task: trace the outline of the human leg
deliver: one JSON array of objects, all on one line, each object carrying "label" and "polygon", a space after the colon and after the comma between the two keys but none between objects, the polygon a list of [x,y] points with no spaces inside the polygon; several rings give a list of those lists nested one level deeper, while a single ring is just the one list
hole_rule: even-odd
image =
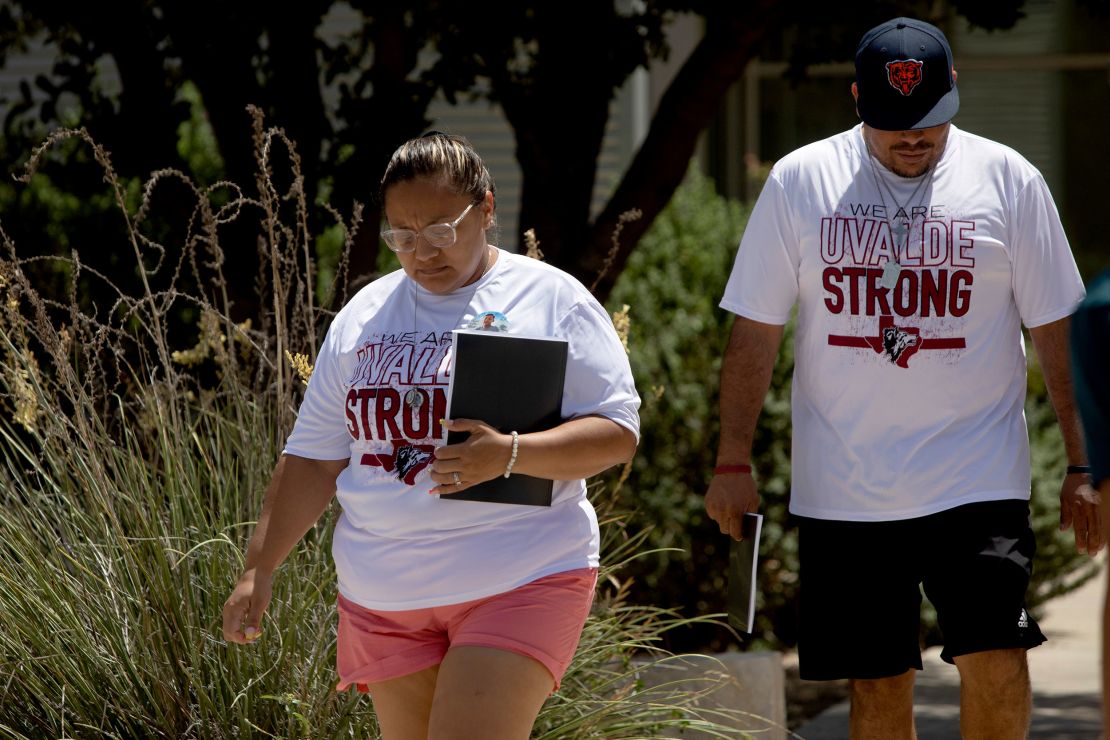
[{"label": "human leg", "polygon": [[854,740],[913,740],[916,736],[913,717],[913,690],[916,670],[911,669],[900,675],[876,679],[852,679],[850,683],[850,737]]},{"label": "human leg", "polygon": [[339,617],[337,651],[338,691],[354,687],[370,695],[384,740],[427,740],[428,724],[439,665],[448,648],[447,634],[434,608],[397,611],[370,610],[339,595],[338,601]]},{"label": "human leg", "polygon": [[851,679],[851,724],[853,737],[913,738],[912,693],[915,671],[921,668],[919,645],[920,580],[916,548],[907,545],[916,541],[915,521],[887,522],[848,522],[799,518],[800,578],[800,620],[799,657],[802,677],[811,680]]},{"label": "human leg", "polygon": [[1025,648],[1013,648],[973,653],[954,657],[961,679],[961,733],[965,738],[1018,739],[1026,738],[1029,730],[1032,704],[1032,696]]},{"label": "human leg", "polygon": [[433,702],[429,738],[527,738],[544,701],[555,690],[574,655],[596,588],[596,569],[582,569],[550,575],[481,602],[466,614],[465,619],[449,624],[451,646],[441,665]]},{"label": "human leg", "polygon": [[339,690],[354,686],[370,692],[386,740],[406,740],[417,737],[517,737],[522,727],[530,728],[546,697],[556,688],[573,657],[596,587],[596,569],[585,568],[548,575],[501,594],[459,604],[404,611],[378,611],[364,608],[340,596],[337,665],[340,676]]},{"label": "human leg", "polygon": [[536,717],[553,687],[554,677],[540,662],[515,652],[493,648],[463,645],[451,648],[440,667],[432,703],[427,737],[436,740],[466,739],[480,737],[490,740],[525,740],[529,736]]},{"label": "human leg", "polygon": [[429,722],[437,680],[439,665],[415,673],[384,681],[365,684],[370,695],[383,740],[426,740],[429,736]]},{"label": "human leg", "polygon": [[1028,731],[1031,712],[1031,690],[1025,652],[1046,639],[1024,608],[1024,599],[1032,569],[1035,541],[1030,525],[1027,501],[1007,500],[970,504],[940,513],[935,519],[937,526],[934,537],[945,537],[946,547],[939,551],[924,579],[925,593],[935,605],[945,645],[940,657],[958,667],[961,678],[961,725],[965,737],[1022,738]]}]

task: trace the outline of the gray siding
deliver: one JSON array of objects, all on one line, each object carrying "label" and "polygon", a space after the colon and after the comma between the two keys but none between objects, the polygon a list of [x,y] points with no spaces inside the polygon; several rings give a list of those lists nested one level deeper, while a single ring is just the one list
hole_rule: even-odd
[{"label": "gray siding", "polygon": [[[1053,192],[1061,192],[1064,176],[1062,149],[1064,131],[1061,102],[1061,89],[1064,72],[1058,70],[1022,68],[1021,58],[1048,55],[1060,50],[1062,18],[1059,9],[1060,3],[1049,0],[1029,0],[1025,6],[1026,17],[1012,30],[1005,32],[987,32],[980,29],[968,30],[964,21],[958,20],[950,35],[955,57],[962,108],[954,121],[961,128],[1011,146],[1040,168]],[[1013,68],[1005,70],[1006,62],[998,63],[999,58],[1012,60]]]}]

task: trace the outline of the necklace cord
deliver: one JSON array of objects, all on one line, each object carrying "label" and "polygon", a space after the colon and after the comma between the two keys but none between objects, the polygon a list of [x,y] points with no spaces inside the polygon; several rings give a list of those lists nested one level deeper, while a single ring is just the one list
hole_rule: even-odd
[{"label": "necklace cord", "polygon": [[[414,279],[408,278],[411,282],[413,294],[413,336],[416,336],[418,329],[418,312],[420,287]],[[414,385],[405,395],[405,402],[410,408],[417,409],[423,404],[423,397]],[[460,314],[453,323],[451,328],[456,329],[469,309],[477,290],[475,289],[467,299]],[[489,268],[490,254],[490,248],[487,244],[481,272],[478,279],[485,275]]]},{"label": "necklace cord", "polygon": [[[914,221],[912,212],[914,199],[921,193],[922,198],[918,202],[918,206],[922,205],[925,194],[923,187],[926,182],[932,183],[936,162],[932,163],[926,171],[922,173],[921,178],[906,202],[905,206],[899,203],[893,191],[887,182],[881,178],[875,162],[877,158],[872,151],[866,136],[863,136],[867,156],[884,210],[889,213],[883,192],[885,188],[898,212],[905,213],[908,221],[901,247],[903,255],[907,252]],[[895,228],[890,215],[885,215],[884,218],[894,236]],[[908,213],[906,207],[911,209]]]}]

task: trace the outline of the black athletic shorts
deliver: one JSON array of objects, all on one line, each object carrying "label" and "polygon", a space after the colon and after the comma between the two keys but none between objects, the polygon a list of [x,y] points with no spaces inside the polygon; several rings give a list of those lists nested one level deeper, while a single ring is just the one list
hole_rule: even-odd
[{"label": "black athletic shorts", "polygon": [[1023,605],[1036,545],[1025,500],[1003,500],[968,504],[921,518],[882,522],[853,522],[799,517],[800,598],[799,660],[801,677],[810,680],[896,677],[911,668],[921,669],[920,624],[921,587],[936,609],[945,645],[940,657],[951,664],[956,656],[987,650],[1036,647],[1046,639]]}]

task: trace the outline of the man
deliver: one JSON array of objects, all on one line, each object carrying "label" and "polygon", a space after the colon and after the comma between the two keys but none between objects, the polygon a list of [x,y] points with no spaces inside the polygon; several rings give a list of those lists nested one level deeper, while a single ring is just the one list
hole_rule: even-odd
[{"label": "man", "polygon": [[[1071,328],[1071,345],[1076,397],[1081,415],[1093,482],[1102,497],[1110,498],[1110,376],[1107,369],[1110,365],[1110,270],[1091,283],[1088,295],[1073,318]],[[1110,575],[1103,612],[1103,638],[1102,651],[1104,728],[1110,728]],[[1103,520],[1105,540],[1110,523],[1108,518]]]},{"label": "man", "polygon": [[[1069,465],[1085,464],[1068,371],[1068,317],[1083,298],[1083,288],[1053,202],[1041,175],[1015,151],[952,126],[959,102],[950,47],[940,29],[903,17],[871,29],[858,46],[853,94],[862,125],[792,153],[775,165],[749,220],[721,306],[737,315],[722,369],[720,450],[705,508],[724,531],[739,539],[741,514],[757,509],[760,499],[749,469],[753,433],[785,325],[796,303],[791,512],[798,518],[801,573],[800,675],[811,680],[851,678],[851,736],[888,739],[914,737],[912,702],[914,671],[920,669],[919,632],[920,586],[935,606],[945,641],[943,656],[961,675],[961,727],[964,737],[1024,737],[1030,720],[1031,694],[1025,652],[1045,639],[1023,606],[1035,545],[1029,519],[1030,461],[1023,407],[1026,366],[1021,324],[1029,328],[1063,432]],[[1086,474],[1067,474],[1061,489],[1061,525],[1074,526],[1077,548],[1093,555],[1102,546],[1097,501]]]}]

